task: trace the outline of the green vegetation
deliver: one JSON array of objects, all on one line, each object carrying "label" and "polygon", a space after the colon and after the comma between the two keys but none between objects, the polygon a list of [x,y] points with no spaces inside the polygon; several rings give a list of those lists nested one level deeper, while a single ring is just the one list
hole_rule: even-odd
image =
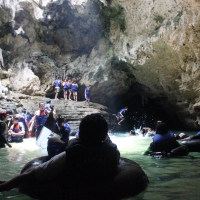
[{"label": "green vegetation", "polygon": [[162,24],[164,20],[164,17],[158,14],[154,17],[154,20],[157,22],[155,23],[159,23]]},{"label": "green vegetation", "polygon": [[180,11],[176,17],[175,17],[173,21],[175,25],[178,25],[182,15],[183,15],[183,11]]},{"label": "green vegetation", "polygon": [[125,31],[126,27],[125,17],[124,12],[124,8],[121,6],[119,5],[115,7],[105,7],[103,11],[103,16],[104,16],[107,27],[110,28],[110,21],[114,21],[116,23],[120,26],[120,30],[123,32]]}]

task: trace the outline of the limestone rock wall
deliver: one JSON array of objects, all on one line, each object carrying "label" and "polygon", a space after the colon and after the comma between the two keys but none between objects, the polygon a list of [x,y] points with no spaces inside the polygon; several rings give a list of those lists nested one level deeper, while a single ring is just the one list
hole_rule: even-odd
[{"label": "limestone rock wall", "polygon": [[[187,127],[200,128],[199,112],[200,104],[199,91],[200,81],[199,58],[200,48],[199,44],[200,36],[200,2],[195,0],[170,0],[166,1],[150,0],[83,0],[79,1],[55,0],[1,0],[0,5],[0,60],[2,84],[11,91],[33,96],[47,96],[53,93],[53,82],[56,76],[74,80],[78,82],[81,96],[85,84],[92,84],[92,101],[104,104],[108,104],[113,97],[121,95],[138,95],[152,99],[157,98],[166,100],[160,103],[167,110],[166,102],[173,107],[172,111],[182,122]],[[10,75],[5,75],[8,71]]]}]

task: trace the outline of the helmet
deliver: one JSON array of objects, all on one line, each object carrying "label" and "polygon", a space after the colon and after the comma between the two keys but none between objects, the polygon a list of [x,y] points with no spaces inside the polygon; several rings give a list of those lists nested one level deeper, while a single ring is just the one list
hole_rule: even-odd
[{"label": "helmet", "polygon": [[9,115],[6,110],[1,110],[0,113],[0,115],[4,115],[9,116]]}]

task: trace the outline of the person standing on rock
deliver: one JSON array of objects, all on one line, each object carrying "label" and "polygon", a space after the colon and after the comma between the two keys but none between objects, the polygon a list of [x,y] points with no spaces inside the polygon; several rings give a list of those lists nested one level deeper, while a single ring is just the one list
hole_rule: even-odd
[{"label": "person standing on rock", "polygon": [[66,79],[65,79],[62,84],[63,88],[63,96],[66,101],[67,99],[67,94],[68,88]]},{"label": "person standing on rock", "polygon": [[86,98],[85,103],[88,103],[89,106],[90,98],[90,85],[89,85],[85,87],[85,100]]},{"label": "person standing on rock", "polygon": [[71,100],[71,96],[72,92],[71,87],[72,89],[72,81],[70,80],[68,80],[67,85],[68,90],[67,88],[68,93],[67,91],[68,98],[67,99]]},{"label": "person standing on rock", "polygon": [[55,91],[55,98],[57,101],[58,97],[58,93],[60,92],[61,82],[61,78],[60,77],[56,79],[54,83]]},{"label": "person standing on rock", "polygon": [[77,101],[77,96],[78,84],[75,82],[73,82],[72,85],[72,92],[74,101]]},{"label": "person standing on rock", "polygon": [[42,101],[40,104],[39,102],[39,110],[36,111],[34,117],[33,116],[33,121],[29,129],[29,131],[32,131],[33,126],[35,125],[36,127],[36,140],[37,140],[44,125],[47,119],[48,115],[48,114],[45,110],[45,105]]},{"label": "person standing on rock", "polygon": [[7,141],[5,138],[5,136],[4,136],[6,131],[8,130],[7,124],[5,123],[7,119],[8,113],[7,115],[6,111],[1,111],[0,114],[0,148],[4,148],[5,146],[5,144],[9,147],[11,148],[12,147]]}]

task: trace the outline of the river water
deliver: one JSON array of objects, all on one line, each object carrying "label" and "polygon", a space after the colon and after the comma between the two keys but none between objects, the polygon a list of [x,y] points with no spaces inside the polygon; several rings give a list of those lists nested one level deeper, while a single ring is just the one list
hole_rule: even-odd
[{"label": "river water", "polygon": [[[200,153],[189,153],[189,155],[181,158],[155,158],[148,156],[144,156],[142,155],[152,140],[151,138],[147,138],[131,136],[127,133],[119,134],[112,134],[111,137],[112,141],[118,145],[122,157],[128,158],[138,163],[149,177],[150,182],[148,188],[137,196],[133,198],[129,198],[127,199],[146,200],[200,200],[200,191],[198,187],[200,186]],[[25,139],[23,143],[13,144],[13,148],[8,148],[0,149],[0,180],[7,180],[19,174],[22,167],[29,161],[34,158],[45,155],[47,154],[46,150],[40,148],[35,145],[35,138]],[[2,200],[6,199],[19,200],[28,200],[32,198],[19,193],[17,189],[14,189],[8,192],[0,193],[0,199]],[[190,131],[190,135],[195,134]]]}]

